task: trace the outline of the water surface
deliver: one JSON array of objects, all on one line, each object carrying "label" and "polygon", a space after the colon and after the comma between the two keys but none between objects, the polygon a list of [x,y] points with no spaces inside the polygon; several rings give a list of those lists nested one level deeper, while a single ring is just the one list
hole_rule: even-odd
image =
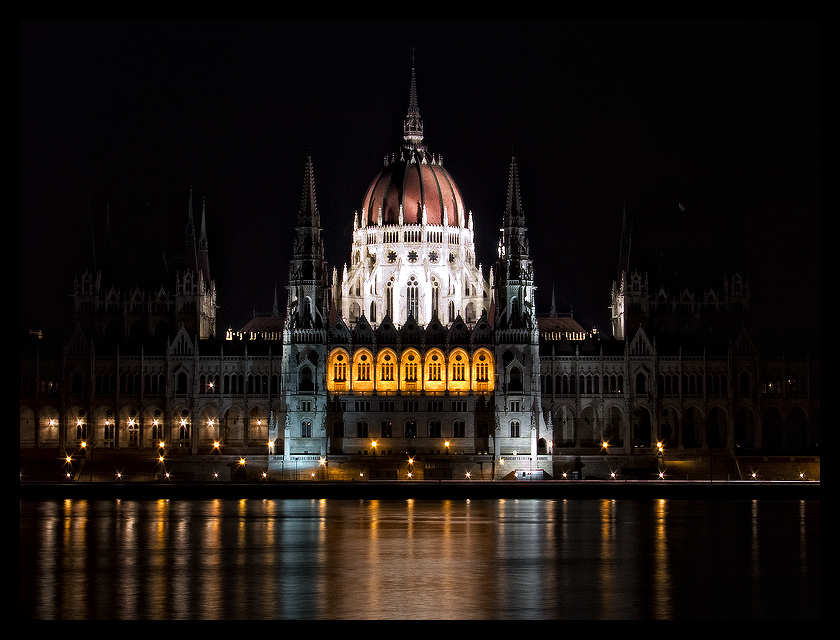
[{"label": "water surface", "polygon": [[499,619],[751,619],[820,617],[820,501],[590,500],[311,500],[307,499],[109,500],[71,499],[20,503],[20,617],[44,619]]}]

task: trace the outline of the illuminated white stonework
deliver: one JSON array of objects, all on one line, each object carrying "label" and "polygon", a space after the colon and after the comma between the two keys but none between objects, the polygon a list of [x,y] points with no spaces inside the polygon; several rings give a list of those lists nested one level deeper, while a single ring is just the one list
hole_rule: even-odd
[{"label": "illuminated white stonework", "polygon": [[415,82],[412,77],[411,100],[404,128],[405,143],[398,157],[386,158],[383,168],[371,183],[361,209],[354,216],[350,266],[345,265],[339,281],[335,271],[333,277],[333,296],[343,319],[353,326],[363,314],[374,327],[388,316],[397,327],[412,317],[424,327],[436,316],[444,324],[451,323],[459,316],[469,324],[474,324],[485,310],[489,312],[491,288],[476,262],[472,213],[465,210],[458,187],[443,167],[442,160],[430,155],[422,143],[422,124],[417,107]]},{"label": "illuminated white stonework", "polygon": [[[442,323],[451,323],[459,315],[469,324],[474,323],[488,306],[487,292],[490,288],[475,260],[472,220],[471,214],[466,226],[433,225],[422,222],[418,224],[395,224],[359,225],[359,217],[355,218],[350,266],[345,265],[341,278],[340,301],[341,315],[353,326],[363,313],[374,327],[387,315],[398,326],[406,322],[409,316],[425,327],[435,314]],[[458,211],[458,217],[463,219],[463,211]]]}]

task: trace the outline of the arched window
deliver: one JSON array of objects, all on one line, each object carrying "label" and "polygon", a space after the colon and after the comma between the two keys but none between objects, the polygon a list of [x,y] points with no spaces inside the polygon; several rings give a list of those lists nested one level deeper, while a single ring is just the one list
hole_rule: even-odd
[{"label": "arched window", "polygon": [[403,364],[404,376],[404,380],[407,382],[418,382],[418,370],[419,358],[415,353],[410,353],[405,356]]},{"label": "arched window", "polygon": [[333,364],[333,378],[335,382],[344,383],[347,379],[347,361],[344,354],[340,353],[335,356]]},{"label": "arched window", "polygon": [[419,319],[418,295],[418,284],[416,278],[412,275],[409,279],[406,289],[407,311],[407,318]]},{"label": "arched window", "polygon": [[439,309],[440,285],[436,278],[432,278],[432,298],[431,303],[432,307],[431,310],[433,316],[437,316]]},{"label": "arched window", "polygon": [[510,368],[509,377],[508,391],[513,391],[515,392],[522,391],[522,372],[518,367],[514,366]]},{"label": "arched window", "polygon": [[393,278],[386,284],[385,309],[385,315],[393,319]]},{"label": "arched window", "polygon": [[314,391],[313,374],[312,370],[309,366],[305,366],[300,370],[299,379],[299,391]]},{"label": "arched window", "polygon": [[452,368],[453,380],[460,382],[465,381],[465,358],[460,354],[455,354],[453,363]]},{"label": "arched window", "polygon": [[301,437],[308,438],[312,437],[312,426],[310,420],[303,420],[301,423]]},{"label": "arched window", "polygon": [[357,380],[360,381],[366,382],[371,380],[371,359],[367,353],[364,353],[359,356],[359,360],[356,366]]},{"label": "arched window", "polygon": [[461,419],[453,421],[453,437],[457,438],[461,438],[465,437],[465,422]]},{"label": "arched window", "polygon": [[186,395],[188,387],[187,382],[187,376],[185,372],[180,372],[177,376],[177,382],[176,393],[179,395]]},{"label": "arched window", "polygon": [[369,425],[367,420],[359,420],[357,423],[357,438],[368,438]]},{"label": "arched window", "polygon": [[510,422],[510,437],[520,437],[520,422],[515,420]]},{"label": "arched window", "polygon": [[482,383],[490,382],[490,357],[486,354],[482,353],[477,356],[476,365],[476,381]]},{"label": "arched window", "polygon": [[644,373],[641,372],[636,375],[636,394],[646,394],[646,377]]},{"label": "arched window", "polygon": [[385,354],[380,365],[381,373],[381,380],[388,382],[393,382],[395,379],[395,362],[393,358],[390,354]]},{"label": "arched window", "polygon": [[441,381],[441,366],[442,358],[437,354],[432,354],[429,359],[428,375],[430,381]]}]

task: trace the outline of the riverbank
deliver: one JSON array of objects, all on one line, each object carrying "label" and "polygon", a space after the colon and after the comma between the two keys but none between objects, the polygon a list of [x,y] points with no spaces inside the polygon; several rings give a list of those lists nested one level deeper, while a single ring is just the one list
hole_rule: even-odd
[{"label": "riverbank", "polygon": [[20,500],[77,499],[267,499],[290,498],[313,499],[435,499],[593,499],[796,499],[819,500],[821,496],[820,483],[816,481],[768,481],[762,482],[740,481],[610,481],[592,480],[552,481],[377,481],[335,482],[314,480],[306,482],[286,481],[250,483],[173,483],[168,482],[146,483],[90,483],[78,482],[56,483],[24,483],[20,485]]}]

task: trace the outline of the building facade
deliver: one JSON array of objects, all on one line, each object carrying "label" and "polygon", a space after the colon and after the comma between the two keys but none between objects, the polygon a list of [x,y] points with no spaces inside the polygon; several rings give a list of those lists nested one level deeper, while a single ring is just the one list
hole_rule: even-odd
[{"label": "building facade", "polygon": [[570,316],[536,314],[534,271],[515,158],[511,163],[496,261],[486,274],[476,260],[473,225],[490,222],[473,219],[452,176],[425,146],[413,71],[403,147],[385,160],[354,216],[349,264],[329,270],[325,257],[312,161],[306,162],[302,202],[296,221],[285,306],[221,335],[216,324],[217,293],[210,271],[204,207],[196,234],[190,193],[183,255],[171,270],[172,290],[122,289],[95,260],[73,285],[73,335],[61,345],[44,336],[26,335],[21,347],[20,448],[72,452],[83,446],[191,456],[232,454],[263,458],[269,477],[330,466],[381,478],[445,478],[464,470],[484,478],[555,477],[573,456],[660,455],[662,451],[819,452],[819,346],[786,341],[756,343],[745,323],[750,307],[749,282],[742,271],[725,272],[719,284],[660,284],[634,263],[624,242],[618,276],[606,296],[612,308],[612,336],[586,331]]}]

